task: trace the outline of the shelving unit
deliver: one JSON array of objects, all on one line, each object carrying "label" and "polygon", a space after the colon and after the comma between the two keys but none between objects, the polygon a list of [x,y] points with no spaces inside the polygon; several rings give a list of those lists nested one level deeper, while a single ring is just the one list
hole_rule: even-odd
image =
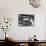
[{"label": "shelving unit", "polygon": [[46,46],[46,40],[42,41],[16,41],[12,42],[12,41],[0,40],[0,46]]}]

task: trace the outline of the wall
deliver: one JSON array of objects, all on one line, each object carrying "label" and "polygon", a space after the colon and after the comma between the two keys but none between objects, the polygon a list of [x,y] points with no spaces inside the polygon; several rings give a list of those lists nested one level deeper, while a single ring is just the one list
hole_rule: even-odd
[{"label": "wall", "polygon": [[[45,11],[46,12],[46,8],[44,8],[45,6],[44,7],[40,7],[40,8],[34,8],[30,6],[29,1],[28,0],[0,0],[0,15],[1,17],[6,16],[6,17],[13,17],[13,22],[12,22],[12,25],[10,31],[8,31],[14,37],[18,40],[26,40],[29,39],[29,37],[32,37],[35,34],[37,35],[37,37],[39,40],[44,40],[45,39],[45,35],[46,33],[45,33],[45,28],[44,27],[45,27],[45,21],[44,21],[45,20],[45,16],[44,15],[46,15]],[[18,26],[18,14],[34,14],[35,15],[35,26],[34,27],[20,27]],[[4,39],[2,36],[0,36],[0,39],[2,39],[2,38]],[[1,34],[2,33],[2,31],[0,31],[1,32],[0,35],[3,35]],[[44,33],[45,33],[45,34]]]},{"label": "wall", "polygon": [[44,39],[46,39],[46,16],[45,14],[45,19],[44,30]]}]

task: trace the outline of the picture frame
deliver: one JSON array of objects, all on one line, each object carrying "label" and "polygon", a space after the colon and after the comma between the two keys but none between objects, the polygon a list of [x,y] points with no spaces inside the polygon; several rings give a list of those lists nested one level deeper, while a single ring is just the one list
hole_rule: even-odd
[{"label": "picture frame", "polygon": [[18,25],[21,26],[34,26],[35,24],[34,15],[32,14],[19,14],[18,17]]}]

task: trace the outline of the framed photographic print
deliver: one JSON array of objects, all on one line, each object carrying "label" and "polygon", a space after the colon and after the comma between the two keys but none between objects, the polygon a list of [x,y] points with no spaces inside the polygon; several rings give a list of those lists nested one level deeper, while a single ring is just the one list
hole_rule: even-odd
[{"label": "framed photographic print", "polygon": [[34,15],[32,14],[28,15],[30,14],[19,14],[18,17],[18,25],[21,26],[34,26],[34,22],[35,24],[34,19]]}]

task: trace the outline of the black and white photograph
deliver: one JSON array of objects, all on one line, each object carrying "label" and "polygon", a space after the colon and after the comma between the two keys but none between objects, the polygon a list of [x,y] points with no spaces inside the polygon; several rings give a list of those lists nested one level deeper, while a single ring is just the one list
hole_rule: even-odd
[{"label": "black and white photograph", "polygon": [[27,15],[29,14],[19,14],[18,17],[18,22],[19,26],[34,26],[35,25],[34,22],[35,24],[34,19],[34,15],[33,14]]}]

